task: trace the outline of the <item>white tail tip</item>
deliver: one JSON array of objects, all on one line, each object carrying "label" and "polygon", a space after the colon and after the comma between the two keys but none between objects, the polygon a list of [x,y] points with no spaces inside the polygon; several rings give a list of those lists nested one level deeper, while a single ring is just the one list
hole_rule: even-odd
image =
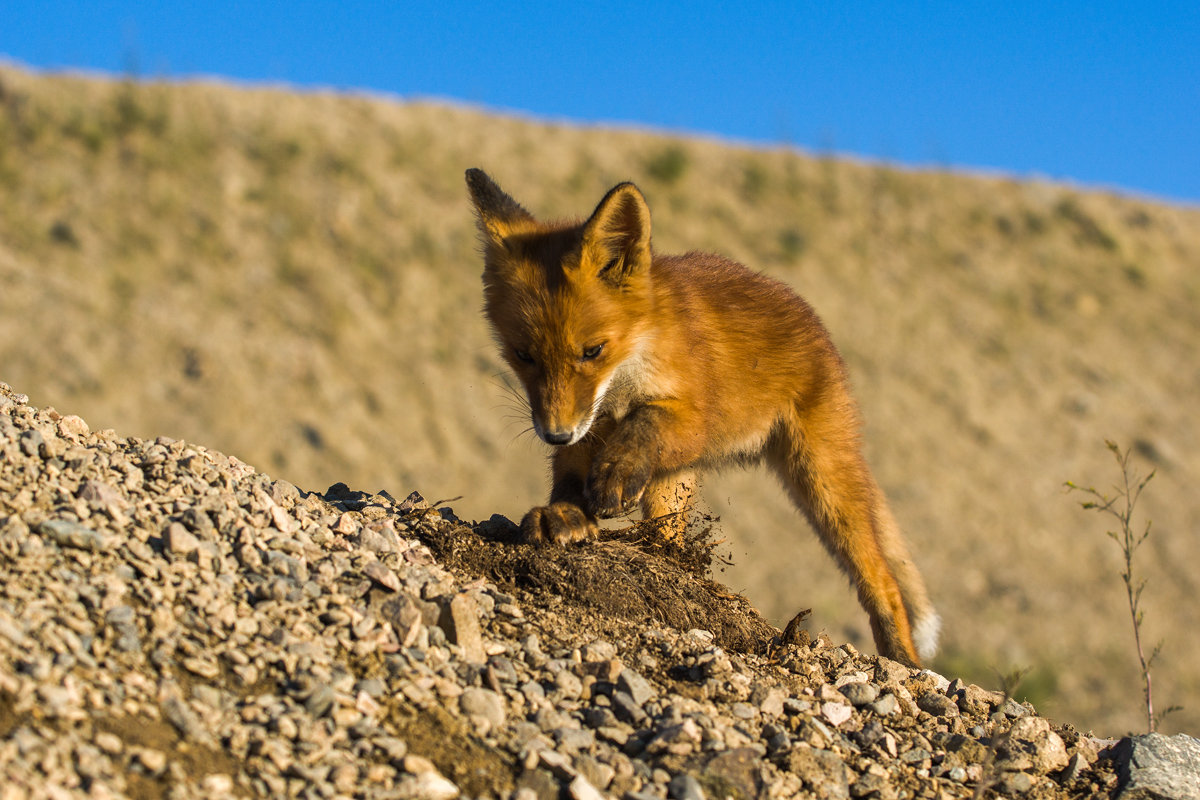
[{"label": "white tail tip", "polygon": [[918,619],[912,629],[913,643],[922,662],[930,660],[936,654],[941,624],[940,617],[934,612],[930,611],[927,615]]}]

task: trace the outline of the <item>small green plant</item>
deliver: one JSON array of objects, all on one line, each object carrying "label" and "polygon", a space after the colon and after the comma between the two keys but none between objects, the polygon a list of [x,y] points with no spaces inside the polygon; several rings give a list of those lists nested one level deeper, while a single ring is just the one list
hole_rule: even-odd
[{"label": "small green plant", "polygon": [[762,164],[757,161],[750,161],[743,166],[742,185],[741,189],[744,199],[750,203],[756,203],[761,201],[767,187],[769,174]]},{"label": "small green plant", "polygon": [[684,148],[677,144],[667,144],[645,162],[645,170],[652,179],[665,185],[671,185],[675,183],[683,176],[689,164],[688,154]]},{"label": "small green plant", "polygon": [[1173,705],[1157,715],[1154,710],[1150,668],[1161,652],[1162,642],[1158,643],[1147,658],[1142,643],[1142,629],[1144,614],[1140,602],[1146,579],[1135,580],[1132,565],[1135,552],[1150,534],[1151,522],[1147,521],[1140,533],[1135,532],[1133,520],[1136,505],[1145,487],[1155,475],[1155,470],[1142,478],[1130,465],[1130,450],[1121,450],[1116,443],[1106,440],[1106,446],[1113,453],[1121,472],[1121,482],[1113,488],[1113,495],[1107,495],[1091,487],[1085,488],[1069,481],[1065,484],[1069,491],[1080,491],[1092,498],[1081,502],[1082,508],[1111,516],[1117,520],[1119,527],[1117,531],[1106,531],[1107,535],[1121,546],[1124,562],[1121,574],[1126,590],[1133,629],[1135,645],[1142,675],[1148,732],[1156,732],[1159,721],[1166,715],[1181,708]]},{"label": "small green plant", "polygon": [[1113,253],[1119,249],[1119,244],[1116,239],[1097,222],[1079,203],[1074,197],[1065,197],[1054,207],[1055,214],[1062,220],[1074,227],[1077,241],[1083,244],[1096,247]]},{"label": "small green plant", "polygon": [[801,231],[794,227],[790,227],[781,231],[778,235],[779,246],[784,259],[789,263],[796,262],[807,246],[807,239]]}]

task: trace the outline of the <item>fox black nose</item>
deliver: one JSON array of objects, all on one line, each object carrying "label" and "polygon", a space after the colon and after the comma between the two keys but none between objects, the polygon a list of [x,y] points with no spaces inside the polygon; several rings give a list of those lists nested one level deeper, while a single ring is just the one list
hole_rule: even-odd
[{"label": "fox black nose", "polygon": [[547,443],[555,445],[565,445],[571,441],[573,434],[571,431],[547,431],[543,433],[543,438]]}]

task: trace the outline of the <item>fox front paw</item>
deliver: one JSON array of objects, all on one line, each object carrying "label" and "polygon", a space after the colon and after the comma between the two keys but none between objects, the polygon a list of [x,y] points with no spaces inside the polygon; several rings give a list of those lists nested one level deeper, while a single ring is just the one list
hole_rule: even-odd
[{"label": "fox front paw", "polygon": [[538,544],[550,543],[565,544],[595,538],[598,533],[598,527],[594,519],[574,503],[556,502],[546,506],[536,507],[527,512],[520,525],[522,536],[525,541]]},{"label": "fox front paw", "polygon": [[651,467],[645,460],[629,458],[607,458],[601,457],[593,466],[585,494],[591,510],[599,517],[613,517],[629,512],[638,504],[646,490],[652,475]]}]

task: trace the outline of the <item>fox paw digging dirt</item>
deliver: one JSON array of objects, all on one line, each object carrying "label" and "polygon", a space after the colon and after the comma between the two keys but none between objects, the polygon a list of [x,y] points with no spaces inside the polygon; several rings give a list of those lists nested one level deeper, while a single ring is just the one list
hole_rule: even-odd
[{"label": "fox paw digging dirt", "polygon": [[595,520],[574,504],[563,502],[557,502],[546,506],[536,507],[527,512],[520,525],[522,536],[525,541],[537,544],[553,543],[564,544],[595,538],[599,532]]}]

